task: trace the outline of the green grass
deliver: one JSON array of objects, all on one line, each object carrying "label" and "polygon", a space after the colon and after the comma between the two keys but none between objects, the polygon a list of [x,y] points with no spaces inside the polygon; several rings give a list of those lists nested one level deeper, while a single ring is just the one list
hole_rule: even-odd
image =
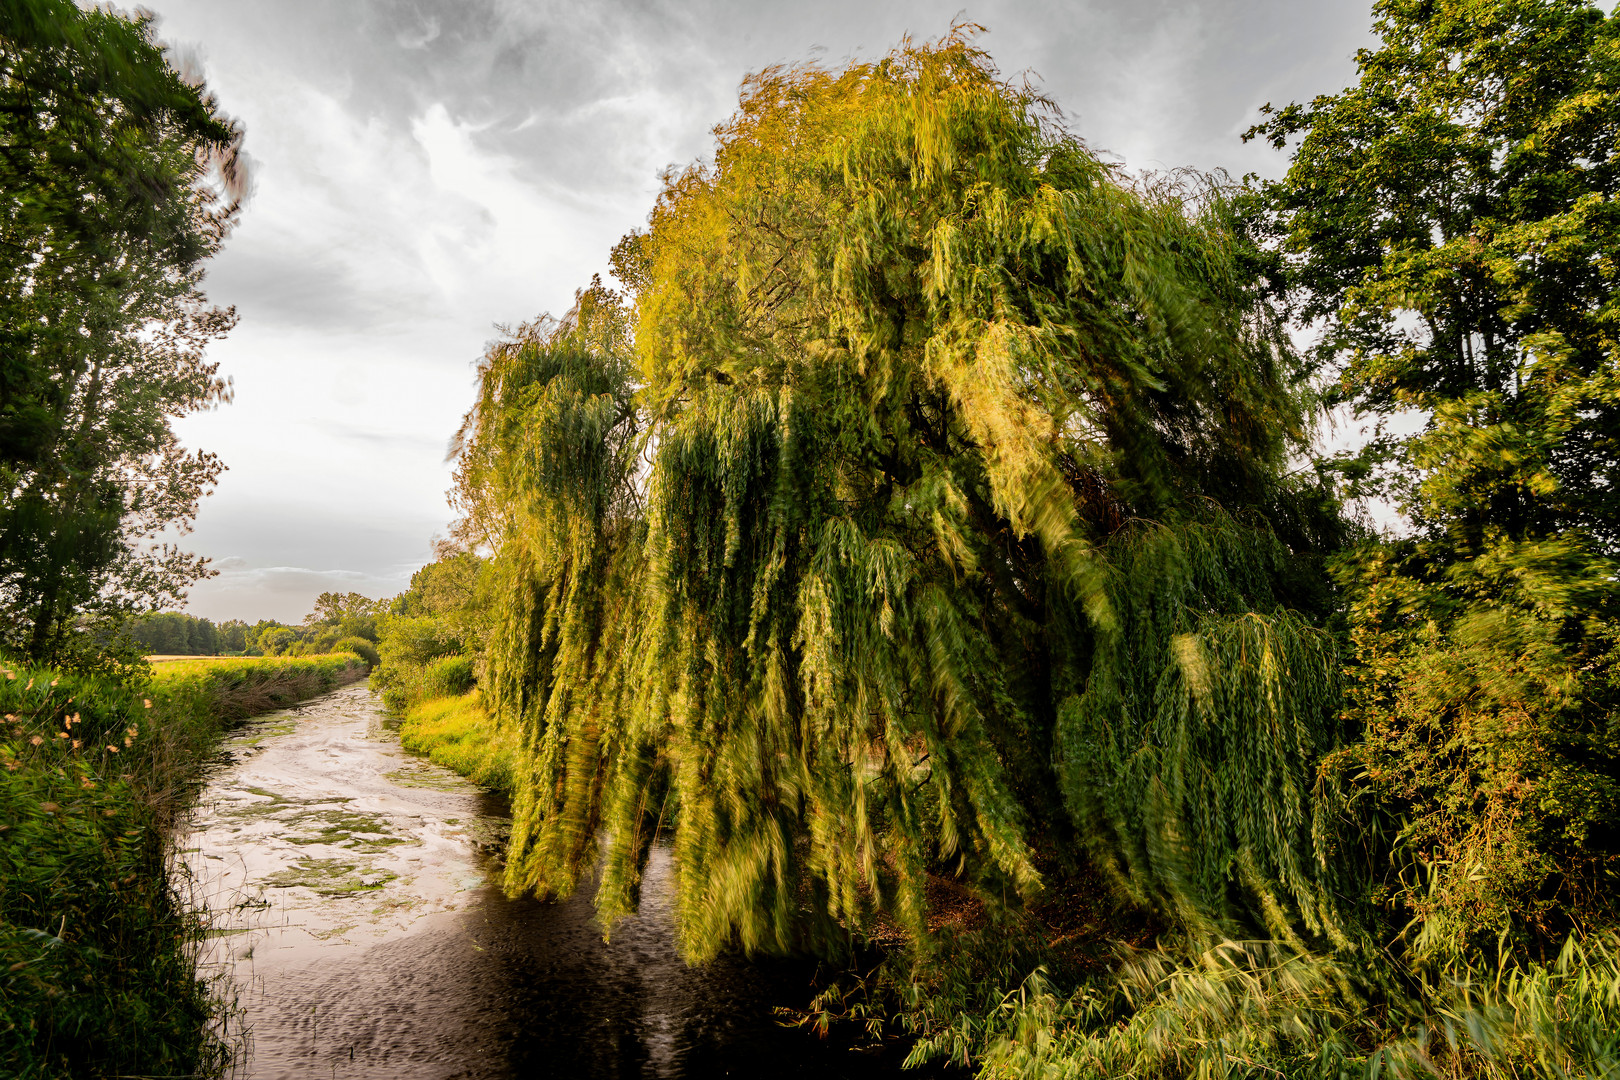
[{"label": "green grass", "polygon": [[309,656],[273,657],[210,657],[167,661],[153,667],[153,689],[172,700],[188,702],[189,711],[200,711],[225,721],[261,714],[332,689],[364,675],[369,665],[356,653],[344,652]]},{"label": "green grass", "polygon": [[185,903],[166,873],[169,836],[199,788],[203,767],[232,721],[328,690],[363,673],[365,664],[352,654],[290,658],[202,658],[164,663],[149,680],[80,675],[0,660],[0,1034],[0,1075],[24,1078],[211,1075],[228,1064],[229,1046],[215,1033],[221,1005],[195,975],[196,948],[208,931],[204,918]]},{"label": "green grass", "polygon": [[401,743],[407,748],[484,786],[503,793],[509,793],[518,747],[515,733],[500,728],[488,714],[476,690],[463,695],[431,698],[409,708],[400,728]]},{"label": "green grass", "polygon": [[1620,1075],[1620,935],[1610,930],[1568,940],[1559,956],[1542,961],[1460,962],[1418,971],[1387,956],[1325,956],[1273,941],[1226,941],[1196,954],[1169,941],[1145,950],[1122,947],[1109,971],[1070,971],[1019,928],[989,927],[908,955],[892,955],[866,979],[834,986],[820,996],[801,1022],[824,1031],[834,1021],[863,1023],[873,1037],[915,1037],[910,1064],[953,1062],[984,1080],[1077,1080],[1084,1078],[1276,1080],[1611,1080]]}]

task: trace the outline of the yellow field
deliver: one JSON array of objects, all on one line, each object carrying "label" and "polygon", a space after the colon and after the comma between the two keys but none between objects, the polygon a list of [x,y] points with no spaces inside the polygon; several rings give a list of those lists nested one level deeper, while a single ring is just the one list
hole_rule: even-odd
[{"label": "yellow field", "polygon": [[160,682],[185,676],[206,674],[237,675],[257,674],[270,675],[293,670],[336,670],[365,662],[354,653],[342,652],[296,656],[265,657],[243,656],[148,656],[147,660],[155,665],[154,678]]}]

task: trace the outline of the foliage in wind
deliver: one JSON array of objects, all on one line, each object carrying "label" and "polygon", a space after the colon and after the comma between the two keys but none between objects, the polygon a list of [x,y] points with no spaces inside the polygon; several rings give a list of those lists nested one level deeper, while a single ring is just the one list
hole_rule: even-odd
[{"label": "foliage in wind", "polygon": [[154,36],[151,16],[126,17],[109,10],[82,10],[66,0],[21,0],[0,13],[0,327],[4,346],[0,382],[0,646],[37,658],[96,654],[104,640],[85,633],[94,623],[178,601],[189,584],[206,573],[205,562],[157,539],[165,529],[184,529],[223,466],[214,455],[181,449],[169,424],[174,417],[229,400],[231,390],[202,350],[234,325],[234,312],[210,307],[200,288],[203,266],[236,219],[246,182],[239,130],[221,114],[211,94],[173,68]]},{"label": "foliage in wind", "polygon": [[678,928],[689,957],[722,950],[844,952],[879,910],[924,940],[929,874],[955,875],[989,905],[1016,908],[1074,869],[1081,848],[1129,893],[1213,934],[1263,928],[1340,936],[1311,790],[1316,758],[1336,743],[1336,662],[1330,642],[1291,609],[1322,610],[1321,559],[1341,527],[1311,474],[1288,474],[1286,458],[1307,444],[1312,409],[1240,202],[1219,178],[1129,179],[1094,156],[1034,91],[1001,78],[966,28],[933,45],[906,44],[876,63],[770,68],[746,82],[739,113],[718,128],[714,163],[668,174],[648,231],[625,238],[613,255],[624,295],[593,283],[564,320],[525,325],[490,350],[462,437],[458,489],[467,539],[492,548],[493,603],[480,690],[498,717],[521,732],[529,762],[517,771],[508,888],[563,895],[603,856],[597,903],[607,923],[633,908],[648,844],[667,830],[679,869]]}]

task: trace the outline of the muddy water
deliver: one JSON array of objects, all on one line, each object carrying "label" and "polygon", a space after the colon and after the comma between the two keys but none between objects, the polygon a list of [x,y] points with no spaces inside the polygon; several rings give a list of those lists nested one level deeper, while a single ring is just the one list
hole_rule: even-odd
[{"label": "muddy water", "polygon": [[670,923],[670,867],[667,853],[655,850],[647,875],[641,912],[604,943],[584,898],[555,904],[507,900],[494,883],[504,824],[501,805],[451,773],[404,752],[366,689],[352,687],[251,724],[228,744],[229,756],[206,791],[185,851],[195,886],[216,920],[204,966],[235,994],[247,1035],[237,1075],[252,1078],[639,1077],[866,1077],[898,1075],[897,1057],[858,1054],[777,1024],[773,1008],[806,1001],[810,971],[803,966],[726,963],[688,969],[674,951]]}]

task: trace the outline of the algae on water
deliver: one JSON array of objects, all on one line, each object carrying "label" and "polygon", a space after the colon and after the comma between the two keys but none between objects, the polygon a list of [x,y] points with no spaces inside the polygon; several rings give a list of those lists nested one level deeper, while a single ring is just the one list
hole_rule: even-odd
[{"label": "algae on water", "polygon": [[325,859],[305,858],[297,861],[293,866],[264,877],[261,883],[270,888],[305,887],[322,896],[339,896],[378,890],[399,876],[391,871],[373,868],[362,868],[360,864],[339,859]]}]

